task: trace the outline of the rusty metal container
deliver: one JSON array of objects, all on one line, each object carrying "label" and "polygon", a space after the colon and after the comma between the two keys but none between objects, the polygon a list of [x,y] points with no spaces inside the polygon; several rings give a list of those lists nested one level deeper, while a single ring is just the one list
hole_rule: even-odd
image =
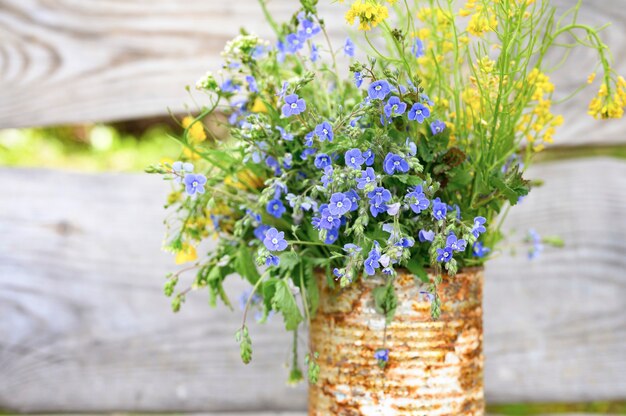
[{"label": "rusty metal container", "polygon": [[399,272],[394,284],[398,298],[398,307],[394,319],[386,329],[386,346],[389,350],[389,361],[383,369],[378,366],[374,354],[377,349],[382,347],[385,318],[375,311],[372,290],[383,282],[382,277],[364,278],[344,289],[330,290],[324,277],[320,278],[322,292],[319,310],[311,325],[310,341],[313,350],[319,353],[320,376],[317,384],[309,386],[309,416],[355,416],[359,415],[372,416],[410,415],[421,416],[457,415],[470,416],[484,415],[482,338],[482,296],[483,268],[468,268],[452,278],[445,276],[439,290],[442,312],[438,321],[431,320],[429,299],[419,292],[426,291],[427,286],[407,272]]}]

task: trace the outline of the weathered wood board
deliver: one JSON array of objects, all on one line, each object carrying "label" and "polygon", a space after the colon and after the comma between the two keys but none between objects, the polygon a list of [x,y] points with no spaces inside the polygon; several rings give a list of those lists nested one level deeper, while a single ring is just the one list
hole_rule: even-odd
[{"label": "weathered wood board", "polygon": [[[219,69],[221,51],[225,42],[237,34],[242,23],[249,30],[270,39],[272,34],[264,19],[256,0],[219,1],[189,0],[182,2],[175,0],[88,1],[0,0],[0,128],[136,118],[162,114],[169,108],[176,112],[187,111],[185,105],[192,103],[184,89],[207,71]],[[587,103],[597,88],[597,84],[583,92],[571,103],[558,106],[556,110],[566,115],[567,123],[556,136],[557,144],[609,143],[623,143],[626,121],[605,123],[600,126],[585,114]],[[621,0],[585,1],[580,17],[583,22],[599,26],[607,22],[615,23],[604,34],[605,41],[613,49],[616,71],[626,74],[626,11]],[[586,49],[572,53],[566,70],[559,71],[551,77],[559,87],[563,87],[561,98],[586,80],[599,59]],[[321,14],[325,17],[336,48],[340,46],[348,32],[343,20],[344,7],[327,0],[321,0],[320,5]],[[278,22],[288,19],[297,7],[296,0],[273,0],[268,3]],[[575,4],[575,0],[553,1],[562,11]]]},{"label": "weathered wood board", "polygon": [[[54,171],[0,169],[0,331],[0,408],[32,412],[193,411],[283,411],[305,409],[305,387],[285,387],[290,336],[281,331],[282,321],[274,318],[268,325],[251,325],[254,353],[252,365],[241,365],[234,337],[242,312],[208,308],[206,293],[192,294],[179,315],[172,314],[160,289],[164,273],[175,269],[171,255],[160,251],[163,212],[160,208],[169,185],[150,175],[85,175]],[[503,255],[488,266],[485,295],[486,390],[488,401],[578,401],[626,398],[626,223],[621,216],[626,205],[626,161],[599,158],[537,165],[531,174],[548,179],[545,187],[537,189],[510,215],[507,226],[521,231],[533,226],[542,234],[559,234],[567,241],[564,249],[547,249],[540,258],[530,263],[523,253],[514,259]],[[235,302],[246,286],[237,276],[228,285]]]}]

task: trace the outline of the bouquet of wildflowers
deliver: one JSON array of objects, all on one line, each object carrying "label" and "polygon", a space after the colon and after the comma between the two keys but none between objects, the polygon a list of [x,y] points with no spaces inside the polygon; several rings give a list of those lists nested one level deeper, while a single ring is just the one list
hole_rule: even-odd
[{"label": "bouquet of wildflowers", "polygon": [[[190,262],[191,266],[169,276],[164,291],[173,298],[173,309],[178,310],[190,289],[208,289],[212,299],[231,305],[222,282],[236,272],[253,286],[245,301],[243,324],[237,334],[244,362],[251,360],[251,342],[246,325],[246,314],[252,305],[261,306],[264,320],[272,311],[283,316],[287,331],[295,331],[315,314],[319,299],[317,278],[327,279],[329,285],[348,286],[374,275],[385,276],[384,290],[375,291],[375,306],[391,320],[396,306],[392,281],[401,267],[429,284],[433,319],[440,313],[437,285],[463,268],[482,265],[497,248],[503,214],[529,192],[532,184],[523,177],[532,156],[550,142],[564,118],[550,113],[554,89],[544,58],[563,34],[574,34],[577,42],[598,51],[603,84],[588,111],[598,118],[621,117],[626,99],[624,78],[615,76],[597,30],[576,21],[579,4],[559,19],[546,0],[469,0],[459,8],[453,0],[426,1],[358,0],[346,6],[345,20],[358,31],[337,49],[332,45],[323,20],[317,15],[316,0],[302,0],[291,21],[278,26],[261,0],[260,4],[277,37],[271,42],[245,32],[228,43],[223,51],[224,65],[217,74],[207,73],[195,86],[206,98],[197,115],[184,118],[181,161],[154,166],[149,169],[173,181],[174,190],[167,203],[171,211],[167,248],[176,253],[177,263]],[[204,124],[208,114],[223,114],[228,137],[217,139]],[[197,244],[212,235],[218,236],[216,249],[198,258]],[[195,277],[186,289],[177,289],[183,272],[194,270]],[[310,378],[315,379],[315,353],[308,356]]]}]

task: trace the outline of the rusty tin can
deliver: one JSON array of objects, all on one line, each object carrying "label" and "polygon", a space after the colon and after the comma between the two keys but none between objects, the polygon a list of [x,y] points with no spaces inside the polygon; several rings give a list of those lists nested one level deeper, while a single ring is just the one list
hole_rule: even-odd
[{"label": "rusty tin can", "polygon": [[387,327],[385,347],[389,349],[389,360],[384,368],[378,367],[374,352],[383,346],[385,318],[375,311],[372,290],[383,282],[382,277],[367,277],[343,289],[329,289],[324,276],[320,276],[321,287],[320,306],[311,326],[310,339],[312,350],[319,353],[320,376],[317,384],[309,386],[309,415],[316,416],[338,415],[343,416],[363,415],[367,416],[408,415],[424,416],[455,415],[471,416],[484,415],[482,338],[483,340],[482,304],[483,268],[468,268],[453,277],[445,276],[438,290],[441,300],[441,317],[435,321],[430,317],[430,299],[419,292],[426,291],[428,286],[406,271],[400,271],[394,283],[399,303],[394,319]]}]

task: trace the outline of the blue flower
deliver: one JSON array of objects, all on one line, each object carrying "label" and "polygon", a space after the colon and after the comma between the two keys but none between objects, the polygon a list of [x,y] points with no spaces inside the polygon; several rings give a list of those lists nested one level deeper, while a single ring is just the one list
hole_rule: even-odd
[{"label": "blue flower", "polygon": [[263,243],[268,250],[273,251],[284,251],[287,247],[287,242],[284,237],[284,232],[280,232],[275,228],[270,228],[266,233]]},{"label": "blue flower", "polygon": [[405,142],[405,146],[408,148],[408,152],[409,156],[415,156],[417,153],[417,148],[416,144],[412,141],[411,142],[408,136]]},{"label": "blue flower", "polygon": [[402,238],[394,245],[399,246],[405,248],[409,248],[413,246],[415,242],[416,241],[412,238],[408,238],[404,237]]},{"label": "blue flower", "polygon": [[281,218],[282,216],[286,211],[286,209],[283,204],[281,200],[277,199],[276,199],[269,201],[266,207],[266,211],[271,215],[277,218]]},{"label": "blue flower", "polygon": [[185,172],[189,173],[193,172],[194,167],[192,163],[177,161],[172,164],[172,168],[174,172],[181,174]]},{"label": "blue flower", "polygon": [[424,45],[421,39],[417,38],[416,38],[413,45],[411,49],[412,54],[417,58],[424,56]]},{"label": "blue flower", "polygon": [[382,362],[388,362],[389,358],[389,350],[387,349],[379,349],[375,351],[374,356],[375,359]]},{"label": "blue flower", "polygon": [[331,166],[332,162],[331,157],[324,153],[320,153],[315,156],[314,164],[316,168],[324,170],[326,167]]},{"label": "blue flower", "polygon": [[277,176],[281,174],[281,170],[279,162],[272,156],[267,156],[265,162],[267,166],[274,170],[275,175],[277,175]]},{"label": "blue flower", "polygon": [[340,278],[344,276],[345,274],[345,272],[337,268],[334,268],[333,270],[333,274],[338,278]]},{"label": "blue flower", "polygon": [[491,250],[489,248],[482,246],[484,245],[480,242],[475,242],[472,248],[472,252],[475,257],[482,258],[486,256]]},{"label": "blue flower", "polygon": [[315,134],[319,137],[320,141],[329,140],[327,141],[332,142],[334,137],[333,131],[332,127],[330,123],[326,121],[324,121],[315,127]]},{"label": "blue flower", "polygon": [[366,166],[371,166],[374,164],[375,156],[375,155],[371,149],[367,149],[363,154],[364,159],[365,157],[365,162]]},{"label": "blue flower", "polygon": [[371,191],[366,195],[370,198],[370,202],[380,204],[384,203],[390,200],[392,196],[390,191],[382,187],[377,187]]},{"label": "blue flower", "polygon": [[351,39],[347,37],[344,46],[344,52],[347,56],[352,57],[354,57],[355,53],[355,46]]},{"label": "blue flower", "polygon": [[450,261],[453,257],[453,253],[452,249],[453,248],[447,247],[443,249],[439,248],[437,250],[437,257],[436,261],[438,262],[442,262],[446,263]]},{"label": "blue flower", "polygon": [[380,267],[379,261],[381,256],[380,251],[380,247],[377,241],[375,241],[374,246],[368,255],[368,256],[364,262],[365,273],[370,276],[376,274],[376,269]]},{"label": "blue flower", "polygon": [[361,178],[356,178],[357,184],[357,188],[362,190],[366,188],[370,183],[376,183],[376,177],[374,169],[370,167],[369,166],[366,170],[361,172]]},{"label": "blue flower", "polygon": [[192,196],[196,194],[202,194],[205,192],[204,185],[207,180],[205,176],[201,174],[190,174],[185,174],[184,180],[185,190],[188,195]]},{"label": "blue flower", "polygon": [[292,168],[293,158],[292,154],[290,153],[286,153],[283,159],[283,167],[286,169],[290,169]]},{"label": "blue flower", "polygon": [[424,242],[428,241],[431,242],[434,240],[435,232],[430,230],[423,230],[423,229],[419,231],[418,236],[420,242]]},{"label": "blue flower", "polygon": [[419,124],[423,123],[426,118],[430,116],[430,110],[426,106],[421,103],[415,103],[411,108],[408,113],[408,119],[413,121],[417,121]]},{"label": "blue flower", "polygon": [[430,203],[426,196],[423,192],[422,186],[416,186],[413,190],[406,195],[405,199],[407,199],[409,203],[410,208],[414,213],[418,214],[425,210],[429,207]]},{"label": "blue flower", "polygon": [[230,93],[235,93],[239,91],[240,90],[240,86],[234,83],[232,79],[227,80],[221,84],[220,88],[223,92]]},{"label": "blue flower", "polygon": [[445,123],[439,120],[435,120],[430,124],[430,128],[433,135],[436,135],[444,131],[446,127]]},{"label": "blue flower", "polygon": [[446,240],[446,247],[450,248],[454,251],[459,252],[465,251],[467,242],[463,239],[457,239],[457,238],[454,232],[450,232]]},{"label": "blue flower", "polygon": [[381,203],[371,200],[370,201],[370,212],[375,218],[379,214],[387,212],[388,208],[388,207],[385,203]]},{"label": "blue flower", "polygon": [[356,254],[362,251],[362,249],[360,246],[350,243],[343,245],[343,250],[347,252],[348,256],[352,257]]},{"label": "blue flower", "polygon": [[363,76],[361,72],[358,71],[354,73],[354,82],[356,87],[359,89],[363,82]]},{"label": "blue flower", "polygon": [[287,91],[288,85],[289,87],[289,82],[285,81],[286,82],[283,82],[281,89],[276,95],[282,99],[284,99],[285,95]]},{"label": "blue flower", "polygon": [[346,166],[350,167],[350,168],[359,170],[365,161],[361,151],[359,149],[353,148],[345,153],[345,160]]},{"label": "blue flower", "polygon": [[473,226],[471,232],[474,236],[474,237],[478,238],[480,234],[486,232],[486,228],[484,225],[486,222],[486,218],[485,218],[481,216],[478,216],[474,218]]},{"label": "blue flower", "polygon": [[262,224],[259,225],[259,226],[255,228],[254,233],[255,237],[260,240],[262,241],[265,239],[265,235],[266,233],[270,228],[269,226]]},{"label": "blue flower", "polygon": [[259,92],[255,77],[251,75],[249,75],[245,77],[247,84],[248,82],[248,87],[249,91],[256,93],[258,93]]},{"label": "blue flower", "polygon": [[309,157],[307,156],[315,155],[317,152],[317,150],[313,148],[307,148],[303,150],[300,156],[301,160],[305,160]]},{"label": "blue flower", "polygon": [[310,58],[312,62],[316,62],[319,58],[319,53],[318,48],[315,44],[311,44],[311,47]]},{"label": "blue flower", "polygon": [[253,211],[249,209],[246,209],[246,214],[251,218],[258,223],[262,222],[261,221],[261,215],[256,213]]},{"label": "blue flower", "polygon": [[310,147],[312,147],[314,144],[314,139],[315,133],[316,132],[312,131],[308,133],[307,133],[304,138],[304,142],[305,146]]},{"label": "blue flower", "polygon": [[283,127],[279,126],[276,126],[276,129],[280,132],[281,136],[282,139],[288,141],[292,141],[294,137],[294,135],[286,132],[286,131]]},{"label": "blue flower", "polygon": [[284,62],[287,51],[287,49],[284,43],[284,42],[279,40],[276,45],[277,55],[277,59],[280,63]]},{"label": "blue flower", "polygon": [[445,219],[447,212],[447,204],[441,202],[440,198],[437,198],[433,200],[433,208],[432,206],[433,213],[433,217],[437,220],[441,220]]},{"label": "blue flower", "polygon": [[541,236],[533,229],[528,229],[528,236],[532,245],[528,253],[528,258],[531,260],[536,259],[543,250],[544,248]]},{"label": "blue flower", "polygon": [[406,110],[407,104],[403,102],[397,96],[393,96],[389,98],[387,103],[384,107],[384,114],[389,118],[399,115],[403,114]]},{"label": "blue flower", "polygon": [[392,153],[388,153],[384,161],[383,166],[384,170],[388,175],[392,175],[396,172],[404,173],[408,172],[409,168],[408,162],[398,155]]},{"label": "blue flower", "polygon": [[350,211],[355,212],[353,211],[358,211],[359,206],[358,205],[359,200],[360,202],[360,198],[358,194],[354,189],[351,189],[344,193],[350,200],[352,204]]},{"label": "blue flower", "polygon": [[321,219],[319,223],[319,227],[324,229],[331,230],[340,227],[341,223],[339,216],[332,215],[328,208],[324,208],[321,213]]},{"label": "blue flower", "polygon": [[306,39],[309,39],[321,31],[321,28],[313,22],[307,19],[302,19],[300,22],[302,28],[299,32],[302,37]]},{"label": "blue flower", "polygon": [[351,200],[343,193],[334,193],[331,197],[330,202],[328,208],[330,212],[333,216],[341,216],[350,211],[352,204]]},{"label": "blue flower", "polygon": [[283,116],[288,117],[294,115],[298,115],[306,110],[306,104],[305,100],[300,98],[297,94],[292,94],[285,96],[285,103],[282,108],[282,112]]},{"label": "blue flower", "polygon": [[327,166],[324,170],[324,175],[322,176],[321,181],[324,187],[328,187],[329,184],[333,182],[333,175],[334,171],[332,166]]},{"label": "blue flower", "polygon": [[299,51],[304,46],[306,39],[302,34],[298,33],[292,33],[287,35],[285,39],[287,43],[286,47],[287,51],[291,53],[295,53]]},{"label": "blue flower", "polygon": [[338,239],[339,233],[339,229],[337,228],[333,228],[335,229],[328,230],[326,234],[326,237],[324,243],[327,244],[332,244]]},{"label": "blue flower", "polygon": [[271,254],[266,257],[266,266],[269,267],[274,266],[278,266],[280,262],[280,258],[276,256]]},{"label": "blue flower", "polygon": [[391,89],[390,85],[389,85],[388,81],[384,80],[379,80],[374,82],[369,86],[368,91],[368,95],[370,99],[377,99],[381,100],[385,99],[388,94],[390,93]]}]

